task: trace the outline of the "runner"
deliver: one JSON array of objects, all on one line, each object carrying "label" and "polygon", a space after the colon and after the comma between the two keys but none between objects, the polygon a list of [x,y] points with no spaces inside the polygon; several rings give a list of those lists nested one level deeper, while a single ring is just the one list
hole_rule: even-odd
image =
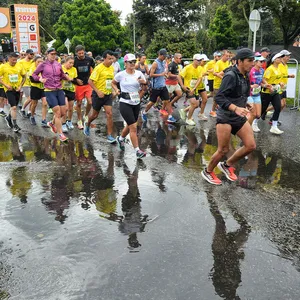
[{"label": "runner", "polygon": [[205,121],[209,120],[208,119],[204,112],[207,102],[208,97],[207,92],[205,86],[205,79],[208,74],[205,67],[206,64],[208,60],[209,61],[208,57],[204,54],[201,54],[201,58],[200,65],[198,68],[200,71],[201,81],[199,85],[198,84],[197,92],[201,98],[200,105],[200,112],[198,115],[199,119]]},{"label": "runner", "polygon": [[66,113],[62,119],[62,130],[64,133],[68,132],[68,129],[74,129],[73,122],[72,124],[73,109],[75,97],[75,87],[74,83],[76,83],[78,74],[77,75],[77,70],[74,66],[73,68],[74,62],[74,58],[70,57],[66,58],[65,62],[62,67],[63,72],[73,79],[72,81],[68,81],[64,80],[62,82],[62,88],[65,94],[66,104],[67,108],[67,112]]},{"label": "runner", "polygon": [[[246,115],[250,112],[246,106],[251,110],[251,105],[247,104],[247,99],[250,93],[250,82],[247,74],[253,66],[254,54],[250,49],[244,48],[239,50],[236,55],[237,63],[230,71],[226,72],[216,97],[216,101],[219,106],[217,113],[217,124],[216,126],[218,142],[218,149],[213,155],[207,167],[201,173],[202,177],[211,184],[221,185],[222,181],[217,177],[213,171],[216,166],[221,170],[230,181],[235,181],[238,179],[234,172],[233,165],[248,154],[255,150],[256,146],[252,128],[247,120]],[[220,162],[223,157],[228,153],[231,136],[231,134],[237,134],[242,141],[243,146],[236,151],[224,162]]]},{"label": "runner", "polygon": [[130,138],[136,153],[137,158],[141,158],[146,156],[146,152],[140,150],[138,142],[137,131],[137,122],[140,110],[140,100],[139,91],[140,85],[146,83],[145,77],[141,71],[135,70],[136,57],[132,54],[128,54],[124,56],[125,70],[117,74],[112,82],[112,86],[114,90],[120,92],[117,87],[117,83],[120,83],[121,92],[120,105],[120,112],[122,116],[127,124],[122,131],[121,135],[117,137],[117,141],[121,150],[124,151],[125,149],[125,139],[128,134],[130,134]]},{"label": "runner", "polygon": [[266,70],[264,74],[264,78],[266,81],[267,85],[263,87],[261,96],[262,104],[262,108],[261,115],[264,115],[271,102],[274,108],[274,113],[272,119],[272,125],[270,131],[271,133],[279,135],[285,132],[278,129],[278,121],[281,109],[281,88],[284,88],[285,84],[283,83],[284,75],[280,72],[279,65],[281,62],[281,60],[284,55],[279,53],[271,55],[271,64]]},{"label": "runner", "polygon": [[140,99],[142,99],[147,92],[148,90],[148,85],[149,81],[148,80],[150,72],[149,69],[148,65],[146,63],[146,56],[145,54],[141,54],[139,62],[136,64],[135,69],[141,71],[145,77],[146,81],[146,84],[142,84],[140,90],[139,95],[140,93]]},{"label": "runner", "polygon": [[[88,81],[93,90],[92,97],[92,112],[89,117],[87,122],[85,122],[84,127],[84,134],[89,137],[90,133],[90,124],[97,118],[102,107],[104,108],[106,114],[107,122],[107,141],[110,143],[115,143],[116,139],[112,135],[113,127],[112,104],[112,87],[111,83],[113,79],[114,75],[114,69],[112,65],[114,52],[107,49],[103,54],[104,61],[94,69]],[[118,89],[114,91],[118,94]]]},{"label": "runner", "polygon": [[220,60],[222,54],[219,52],[214,52],[213,56],[214,58],[213,60],[209,61],[206,65],[206,70],[208,73],[208,79],[209,95],[207,95],[208,98],[213,97],[213,91],[214,77],[213,72],[214,74],[214,67],[217,61]]},{"label": "runner", "polygon": [[88,115],[91,109],[92,103],[92,87],[88,84],[88,80],[92,71],[95,66],[94,60],[90,57],[85,55],[85,48],[81,45],[77,45],[75,48],[76,58],[75,56],[74,66],[77,70],[78,77],[77,78],[77,83],[75,95],[76,102],[77,116],[78,121],[77,122],[78,129],[83,129],[82,117],[82,113],[81,108],[83,99],[85,98],[87,102],[86,103],[85,113],[84,118],[84,122],[86,122],[88,118]]},{"label": "runner", "polygon": [[8,102],[11,106],[9,114],[5,118],[8,127],[12,128],[14,132],[20,131],[20,127],[17,124],[16,120],[17,110],[17,106],[20,100],[21,94],[20,92],[22,87],[25,82],[26,78],[26,72],[22,65],[17,63],[18,56],[15,52],[8,54],[8,63],[4,64],[0,69],[0,82],[3,86],[7,96]]},{"label": "runner", "polygon": [[32,75],[34,81],[39,81],[44,84],[45,90],[45,94],[47,102],[50,108],[52,108],[54,116],[53,117],[53,121],[47,123],[53,133],[59,133],[59,139],[63,142],[69,139],[63,134],[62,130],[62,126],[61,119],[66,113],[65,97],[64,93],[62,89],[61,80],[66,80],[71,81],[72,79],[63,72],[62,67],[56,60],[56,56],[57,54],[55,48],[49,48],[47,51],[47,58],[44,62],[39,65]]},{"label": "runner", "polygon": [[267,67],[267,62],[270,55],[271,51],[268,47],[263,47],[260,52],[262,57],[266,58],[264,59],[266,60],[262,63],[262,67],[265,71]]},{"label": "runner", "polygon": [[30,118],[31,114],[30,108],[26,116],[25,108],[31,103],[30,93],[31,83],[28,74],[29,71],[32,66],[33,63],[34,53],[32,49],[27,49],[26,52],[26,57],[17,62],[19,65],[20,63],[25,70],[27,74],[26,76],[26,80],[22,89],[23,95],[24,96],[26,97],[26,100],[23,105],[20,111],[20,113],[25,119],[26,117]]},{"label": "runner", "polygon": [[[7,98],[4,88],[2,84],[0,84],[0,116],[2,117],[6,117],[7,115],[4,111],[5,101],[6,103]],[[4,66],[5,62],[4,58],[1,55],[0,57],[0,69]]]},{"label": "runner", "polygon": [[[194,111],[199,105],[199,96],[197,88],[200,83],[202,79],[201,74],[201,70],[198,68],[202,59],[203,59],[200,54],[195,54],[193,57],[193,62],[187,66],[183,68],[179,75],[183,78],[184,83],[183,90],[187,92],[186,98],[189,99],[190,104],[187,108],[179,110],[180,115],[181,119],[185,121],[189,125],[195,126],[196,124],[192,118]],[[187,111],[188,115],[186,117]]]},{"label": "runner", "polygon": [[44,85],[43,83],[39,81],[35,82],[34,78],[32,76],[33,73],[40,64],[43,63],[43,58],[40,56],[36,56],[33,61],[32,67],[30,69],[28,73],[28,76],[31,82],[30,97],[31,101],[32,99],[31,106],[31,111],[30,122],[32,125],[36,125],[35,114],[36,107],[39,99],[43,100],[42,101],[42,117],[41,126],[44,127],[48,127],[47,123],[46,118],[48,107],[48,103],[47,103],[44,91]]},{"label": "runner", "polygon": [[248,103],[253,104],[253,108],[248,119],[248,121],[252,127],[253,131],[256,132],[260,132],[260,128],[259,130],[257,123],[261,115],[261,94],[260,94],[262,86],[266,86],[270,87],[263,78],[264,72],[264,68],[263,70],[262,65],[265,60],[265,58],[258,53],[255,53],[255,59],[254,66],[251,70],[249,74],[250,84],[251,88],[250,92],[250,96],[248,98]]},{"label": "runner", "polygon": [[[169,97],[172,98],[173,94],[174,93],[177,95],[172,99],[171,104],[171,105],[175,105],[176,102],[181,98],[183,94],[181,88],[183,85],[181,78],[179,75],[179,65],[181,62],[182,56],[180,53],[176,53],[175,52],[173,61],[168,65],[167,75],[166,84],[169,94]],[[179,79],[182,82],[178,83]]]},{"label": "runner", "polygon": [[169,100],[169,94],[166,86],[165,77],[168,74],[165,70],[165,59],[167,55],[166,49],[160,49],[158,53],[158,57],[153,63],[151,67],[150,74],[151,79],[152,77],[152,91],[150,97],[150,101],[147,105],[145,109],[142,113],[142,119],[145,123],[147,120],[147,114],[151,107],[157,102],[159,97],[163,102],[163,103],[168,115],[168,122],[173,123],[177,122],[171,113],[172,109]]},{"label": "runner", "polygon": [[230,66],[229,60],[230,56],[230,53],[226,50],[225,49],[222,53],[221,59],[217,61],[214,67],[214,71],[213,75],[215,76],[214,79],[213,87],[214,93],[214,98],[211,113],[210,111],[210,116],[213,117],[217,117],[216,110],[216,105],[217,107],[216,100],[216,95],[221,84],[223,76],[224,76],[224,70]]}]

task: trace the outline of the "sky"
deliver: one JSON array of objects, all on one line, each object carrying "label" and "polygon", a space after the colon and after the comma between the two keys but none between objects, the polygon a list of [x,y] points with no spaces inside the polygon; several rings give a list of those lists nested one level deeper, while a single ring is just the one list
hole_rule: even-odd
[{"label": "sky", "polygon": [[106,0],[111,6],[113,10],[121,10],[122,12],[121,19],[121,23],[124,24],[125,20],[127,14],[132,13],[132,8],[133,0]]}]

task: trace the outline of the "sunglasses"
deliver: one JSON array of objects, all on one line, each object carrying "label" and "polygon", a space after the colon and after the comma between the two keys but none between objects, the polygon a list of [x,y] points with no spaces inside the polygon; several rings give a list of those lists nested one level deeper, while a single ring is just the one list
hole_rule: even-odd
[{"label": "sunglasses", "polygon": [[126,61],[130,64],[136,64],[136,60],[132,60],[134,61]]}]

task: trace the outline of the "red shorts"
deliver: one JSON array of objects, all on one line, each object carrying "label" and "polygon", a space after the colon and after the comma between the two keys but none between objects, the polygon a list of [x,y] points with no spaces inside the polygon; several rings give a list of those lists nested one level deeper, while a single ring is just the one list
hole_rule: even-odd
[{"label": "red shorts", "polygon": [[91,99],[93,89],[92,91],[92,89],[90,85],[84,85],[80,86],[78,85],[76,86],[75,95],[75,99],[78,101],[80,101],[84,99],[85,98]]}]

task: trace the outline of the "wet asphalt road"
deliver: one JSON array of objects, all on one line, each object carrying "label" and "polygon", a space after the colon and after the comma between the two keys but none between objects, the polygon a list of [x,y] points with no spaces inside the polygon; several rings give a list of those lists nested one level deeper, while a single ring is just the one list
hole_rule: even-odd
[{"label": "wet asphalt road", "polygon": [[[148,154],[144,160],[137,162],[131,144],[127,145],[124,154],[114,145],[108,145],[105,140],[105,118],[102,112],[89,139],[76,129],[69,134],[70,140],[67,144],[61,144],[49,130],[37,126],[33,128],[26,119],[20,120],[21,134],[15,134],[9,131],[3,119],[0,120],[0,299],[36,299],[43,300],[104,299],[108,300],[139,299],[185,300],[244,299],[300,299],[300,240],[299,236],[300,196],[300,112],[285,110],[281,116],[283,136],[272,136],[267,121],[258,123],[263,132],[256,134],[257,150],[237,166],[238,182],[231,183],[218,173],[225,183],[221,187],[211,186],[202,180],[200,173],[216,149],[215,120],[211,119],[207,122],[198,122],[195,128],[177,125],[173,127],[165,124],[157,112],[152,111],[146,125],[140,124],[139,138],[141,146]],[[123,128],[123,122],[115,106],[115,135]],[[232,138],[232,150],[240,146],[239,138]]]}]

